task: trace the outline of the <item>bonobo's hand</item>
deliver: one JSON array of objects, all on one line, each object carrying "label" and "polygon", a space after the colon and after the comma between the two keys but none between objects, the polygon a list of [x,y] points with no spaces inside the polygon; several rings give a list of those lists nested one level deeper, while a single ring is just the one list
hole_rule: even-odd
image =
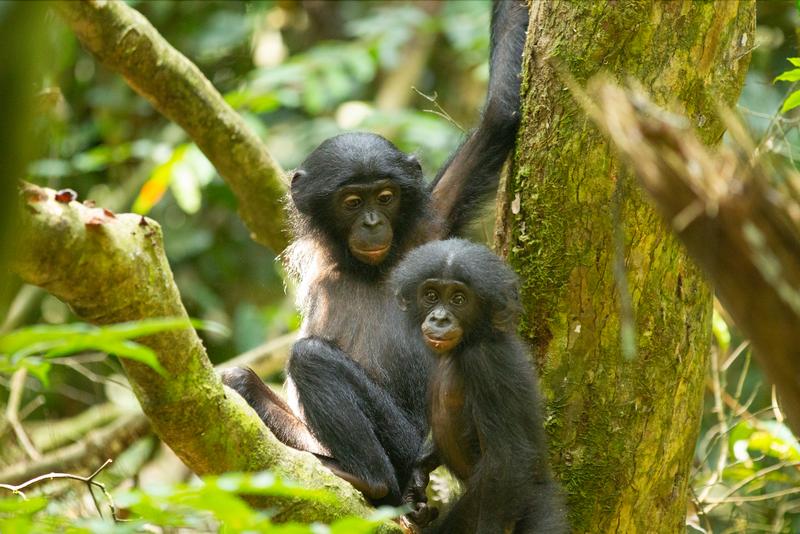
[{"label": "bonobo's hand", "polygon": [[403,496],[403,502],[411,507],[411,511],[404,516],[405,517],[420,527],[427,525],[438,517],[438,509],[428,505],[425,491],[429,481],[429,469],[423,466],[416,466],[412,471],[410,483]]}]

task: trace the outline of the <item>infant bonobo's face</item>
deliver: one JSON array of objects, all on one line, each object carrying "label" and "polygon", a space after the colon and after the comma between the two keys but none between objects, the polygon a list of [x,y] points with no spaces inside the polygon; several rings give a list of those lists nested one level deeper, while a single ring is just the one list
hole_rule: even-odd
[{"label": "infant bonobo's face", "polygon": [[443,354],[452,351],[462,340],[465,333],[473,323],[478,314],[478,303],[472,290],[461,281],[448,279],[431,278],[426,280],[417,288],[417,306],[424,318],[421,325],[423,339],[430,348],[438,354]]}]

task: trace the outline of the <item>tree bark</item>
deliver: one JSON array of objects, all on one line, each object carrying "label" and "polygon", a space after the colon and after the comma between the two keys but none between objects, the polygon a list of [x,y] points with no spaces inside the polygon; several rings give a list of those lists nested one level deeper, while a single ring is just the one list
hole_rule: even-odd
[{"label": "tree bark", "polygon": [[77,1],[61,1],[56,4],[60,14],[88,51],[107,67],[123,76],[127,83],[166,117],[182,127],[208,158],[237,197],[240,215],[250,231],[253,239],[277,253],[281,252],[287,243],[283,202],[285,191],[281,170],[264,145],[243,120],[224,100],[211,83],[194,64],[169,44],[139,12],[117,0],[81,0]]},{"label": "tree bark", "polygon": [[568,495],[571,523],[575,532],[675,532],[684,530],[690,464],[699,426],[704,377],[710,340],[711,293],[704,280],[619,165],[607,142],[580,109],[565,85],[570,79],[582,84],[600,70],[619,78],[632,77],[640,81],[659,103],[677,101],[708,144],[717,142],[724,132],[714,110],[718,102],[732,104],[739,95],[753,42],[754,10],[753,1],[704,3],[688,0],[669,2],[577,2],[554,0],[532,3],[523,82],[523,121],[515,157],[500,195],[496,245],[521,275],[523,301],[527,311],[521,331],[532,345],[548,410],[546,419],[552,460]]}]

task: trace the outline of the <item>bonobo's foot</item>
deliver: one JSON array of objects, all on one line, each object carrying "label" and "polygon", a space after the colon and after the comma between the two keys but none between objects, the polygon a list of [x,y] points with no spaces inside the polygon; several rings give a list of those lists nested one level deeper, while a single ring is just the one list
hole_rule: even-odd
[{"label": "bonobo's foot", "polygon": [[407,516],[402,516],[393,520],[400,526],[401,531],[405,534],[421,534],[422,530],[420,526],[409,520]]},{"label": "bonobo's foot", "polygon": [[439,509],[422,502],[413,503],[414,509],[402,517],[406,518],[419,527],[424,527],[434,521],[439,516]]},{"label": "bonobo's foot", "polygon": [[424,527],[438,517],[438,509],[427,504],[427,496],[425,491],[429,481],[429,471],[422,467],[415,467],[412,472],[410,483],[403,496],[403,503],[411,507],[411,511],[403,517],[408,519],[420,527]]},{"label": "bonobo's foot", "polygon": [[220,378],[224,384],[239,393],[256,412],[265,424],[282,443],[296,449],[323,456],[331,456],[329,449],[319,442],[302,420],[295,415],[285,401],[265,384],[251,368],[234,367],[225,369],[219,372]]}]

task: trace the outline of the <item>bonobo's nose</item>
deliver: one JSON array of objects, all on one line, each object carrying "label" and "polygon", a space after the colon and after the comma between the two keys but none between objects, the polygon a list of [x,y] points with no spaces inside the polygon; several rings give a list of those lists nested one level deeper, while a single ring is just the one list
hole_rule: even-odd
[{"label": "bonobo's nose", "polygon": [[382,225],[382,221],[380,217],[376,213],[372,212],[367,212],[364,218],[363,225],[368,228],[374,228],[378,227]]},{"label": "bonobo's nose", "polygon": [[442,328],[450,326],[451,322],[450,315],[441,309],[436,309],[429,315],[429,319],[432,324],[438,328]]}]

